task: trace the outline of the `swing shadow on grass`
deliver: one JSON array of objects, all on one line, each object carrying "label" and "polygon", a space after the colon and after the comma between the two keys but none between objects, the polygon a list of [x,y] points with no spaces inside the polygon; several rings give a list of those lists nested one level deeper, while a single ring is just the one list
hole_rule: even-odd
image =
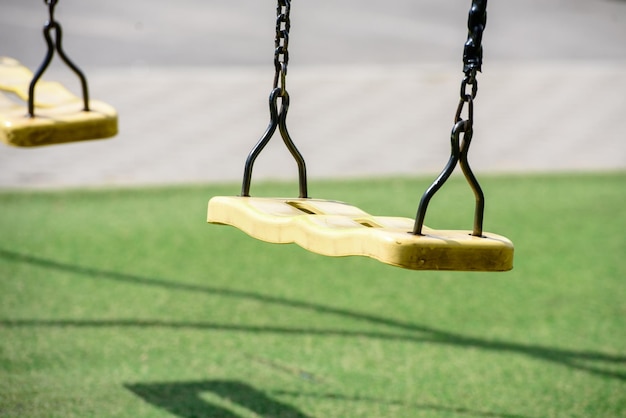
[{"label": "swing shadow on grass", "polygon": [[[139,384],[125,384],[126,388],[150,404],[162,408],[175,415],[185,418],[199,418],[203,417],[236,418],[240,416],[228,409],[228,404],[235,404],[239,407],[253,412],[262,417],[307,418],[311,417],[285,403],[276,400],[270,397],[265,393],[243,382],[224,380],[209,380],[205,381]],[[216,396],[219,400],[212,402],[202,398],[202,393],[209,393]],[[219,405],[226,402],[225,406]]]},{"label": "swing shadow on grass", "polygon": [[608,354],[595,351],[579,351],[503,341],[483,339],[445,331],[432,327],[350,310],[305,301],[288,299],[254,292],[200,285],[179,283],[172,281],[76,265],[20,253],[0,248],[0,259],[60,271],[96,278],[147,286],[152,286],[179,291],[199,292],[224,297],[249,300],[319,313],[334,315],[393,328],[397,332],[375,331],[354,331],[342,329],[316,329],[300,327],[285,327],[255,326],[204,321],[174,321],[129,319],[109,320],[28,320],[0,320],[0,327],[83,327],[87,328],[110,327],[172,328],[179,329],[200,329],[255,333],[270,333],[288,335],[307,335],[353,337],[435,344],[500,352],[508,352],[528,356],[535,359],[554,363],[602,377],[626,381],[626,371],[603,370],[602,365],[626,365],[626,356]]},{"label": "swing shadow on grass", "polygon": [[[77,265],[0,248],[0,261],[26,264],[33,267],[79,275],[91,279],[98,279],[144,286],[150,286],[174,291],[191,292],[242,300],[248,300],[321,314],[328,314],[388,327],[389,331],[356,331],[337,328],[316,329],[303,327],[263,326],[205,321],[148,320],[134,319],[87,320],[73,319],[0,319],[0,328],[72,327],[90,329],[115,327],[167,329],[191,329],[259,334],[333,336],[440,345],[497,352],[507,352],[557,364],[604,378],[626,381],[626,370],[608,370],[609,367],[626,367],[626,356],[612,355],[595,351],[579,351],[477,338],[405,321],[300,300],[296,300],[253,292],[212,286],[180,283],[170,280]],[[306,418],[311,417],[284,400],[306,398],[323,401],[342,402],[364,405],[387,405],[437,413],[490,418],[534,418],[505,412],[469,410],[464,408],[373,397],[351,396],[329,392],[309,392],[259,389],[246,382],[232,380],[202,380],[196,381],[148,382],[127,382],[124,387],[149,404],[182,418],[217,417],[234,418],[252,413],[262,417]],[[314,381],[317,376],[307,376]]]},{"label": "swing shadow on grass", "polygon": [[[225,380],[208,380],[204,381],[139,384],[126,384],[126,388],[147,402],[163,409],[182,418],[237,418],[238,416],[226,407],[222,407],[218,402],[210,402],[201,397],[202,393],[210,393],[216,396],[226,403],[232,403],[240,407],[253,412],[262,417],[273,418],[309,418],[310,416],[283,402],[275,400],[266,393],[242,382]],[[332,394],[292,392],[286,391],[271,391],[270,395],[286,397],[307,397],[342,402],[395,405],[415,409],[477,417],[494,418],[532,418],[527,416],[480,411],[476,411],[463,408],[453,408],[430,404],[414,404],[403,401],[397,401],[368,397],[357,397]]]}]

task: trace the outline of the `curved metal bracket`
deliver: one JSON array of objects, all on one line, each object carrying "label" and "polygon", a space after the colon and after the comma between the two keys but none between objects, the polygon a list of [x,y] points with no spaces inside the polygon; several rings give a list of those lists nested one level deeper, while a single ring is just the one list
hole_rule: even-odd
[{"label": "curved metal bracket", "polygon": [[[306,170],[305,160],[293,142],[288,132],[286,124],[286,118],[289,106],[289,95],[285,89],[278,87],[272,90],[269,97],[270,117],[270,122],[266,130],[260,139],[250,152],[245,163],[241,195],[245,197],[249,197],[253,166],[258,156],[268,143],[277,129],[278,128],[284,143],[297,163],[299,175],[299,198],[308,198]],[[281,99],[280,113],[278,110],[278,99]]]},{"label": "curved metal bracket", "polygon": [[[51,62],[55,51],[56,50],[61,58],[68,67],[79,77],[81,84],[83,100],[83,111],[89,111],[89,97],[88,84],[85,76],[81,70],[71,61],[64,51],[62,45],[62,29],[60,24],[54,20],[54,8],[57,4],[57,0],[43,0],[49,7],[49,19],[45,24],[43,30],[44,37],[47,45],[47,52],[42,63],[34,75],[29,86],[28,113],[30,117],[34,117],[34,102],[35,88],[37,83]],[[55,40],[53,41],[51,33],[53,29],[55,32]]]},{"label": "curved metal bracket", "polygon": [[474,223],[472,235],[478,237],[482,236],[485,201],[484,193],[470,167],[468,160],[468,154],[469,148],[473,134],[473,130],[471,129],[463,135],[463,140],[461,144],[459,164],[475,196],[475,204]]},{"label": "curved metal bracket", "polygon": [[[482,236],[482,228],[484,212],[484,195],[481,188],[468,163],[468,153],[473,133],[470,121],[460,120],[455,123],[452,130],[451,137],[451,154],[447,164],[444,169],[422,196],[418,209],[413,232],[414,235],[423,235],[422,232],[427,209],[430,201],[448,179],[456,167],[458,162],[461,166],[462,170],[475,195],[476,201],[473,232],[472,236]],[[463,140],[460,142],[460,136],[463,132]]]}]

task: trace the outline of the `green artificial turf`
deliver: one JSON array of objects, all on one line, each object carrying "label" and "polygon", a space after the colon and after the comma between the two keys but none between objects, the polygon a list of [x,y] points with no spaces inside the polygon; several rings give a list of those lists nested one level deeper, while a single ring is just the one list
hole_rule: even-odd
[{"label": "green artificial turf", "polygon": [[[238,184],[162,188],[0,193],[0,417],[275,417],[495,417],[510,418],[581,417],[626,417],[626,173],[484,177],[480,179],[487,196],[485,230],[510,237],[516,247],[514,271],[502,273],[422,272],[391,267],[363,257],[330,258],[310,253],[297,246],[261,243],[230,227],[205,224],[206,206],[210,196],[238,194]],[[431,179],[389,179],[310,182],[311,196],[347,201],[373,214],[414,217],[419,199]],[[454,177],[433,199],[425,223],[431,227],[472,229],[473,195],[462,179]],[[296,184],[253,184],[253,195],[294,196]]]}]

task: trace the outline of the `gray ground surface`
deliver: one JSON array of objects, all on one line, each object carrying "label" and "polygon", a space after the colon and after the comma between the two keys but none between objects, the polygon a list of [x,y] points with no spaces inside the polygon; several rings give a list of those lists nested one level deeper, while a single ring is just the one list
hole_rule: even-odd
[{"label": "gray ground surface", "polygon": [[[31,149],[0,147],[0,188],[32,188],[159,184],[240,180],[247,153],[266,128],[269,118],[266,100],[272,85],[275,2],[267,0],[216,1],[212,0],[181,0],[176,2],[59,0],[56,17],[63,24],[65,50],[88,74],[92,96],[116,106],[120,115],[120,134],[114,139]],[[290,133],[305,157],[311,178],[437,173],[447,161],[450,135],[461,79],[461,58],[470,1],[434,0],[398,0],[391,2],[366,0],[292,1],[289,77],[286,84],[292,99],[288,122]],[[476,173],[494,172],[626,170],[626,138],[622,124],[626,108],[626,0],[530,0],[522,2],[490,2],[488,24],[484,36],[485,60],[475,104],[476,124],[470,159]],[[0,55],[15,57],[34,70],[39,65],[45,48],[40,29],[48,14],[42,1],[0,0]],[[254,171],[255,178],[294,178],[295,165],[277,136],[260,156]],[[56,58],[45,78],[60,80],[77,92],[77,83]]]}]

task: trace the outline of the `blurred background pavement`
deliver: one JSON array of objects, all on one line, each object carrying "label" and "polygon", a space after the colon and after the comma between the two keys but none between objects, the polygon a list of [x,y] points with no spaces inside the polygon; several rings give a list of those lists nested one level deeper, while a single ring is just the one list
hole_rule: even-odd
[{"label": "blurred background pavement", "polygon": [[[276,2],[267,0],[101,1],[59,0],[55,16],[63,26],[65,51],[88,75],[91,97],[114,105],[119,113],[120,134],[113,139],[30,149],[0,147],[0,188],[41,188],[163,184],[240,181],[246,156],[266,128],[269,118],[267,98],[272,86]],[[449,137],[462,79],[462,57],[470,1],[436,0],[333,0],[297,1],[292,1],[288,87],[291,98],[288,125],[291,136],[306,159],[310,178],[438,174],[449,156]],[[489,2],[487,27],[483,37],[484,63],[475,104],[475,131],[469,160],[478,177],[483,173],[626,170],[626,136],[622,124],[626,108],[626,0],[529,0],[522,2]],[[46,48],[40,31],[48,13],[42,0],[0,0],[0,55],[13,57],[34,70],[42,61]],[[296,166],[277,135],[256,162],[254,178],[296,179]],[[78,93],[78,83],[57,56],[44,78],[59,80]]]}]

